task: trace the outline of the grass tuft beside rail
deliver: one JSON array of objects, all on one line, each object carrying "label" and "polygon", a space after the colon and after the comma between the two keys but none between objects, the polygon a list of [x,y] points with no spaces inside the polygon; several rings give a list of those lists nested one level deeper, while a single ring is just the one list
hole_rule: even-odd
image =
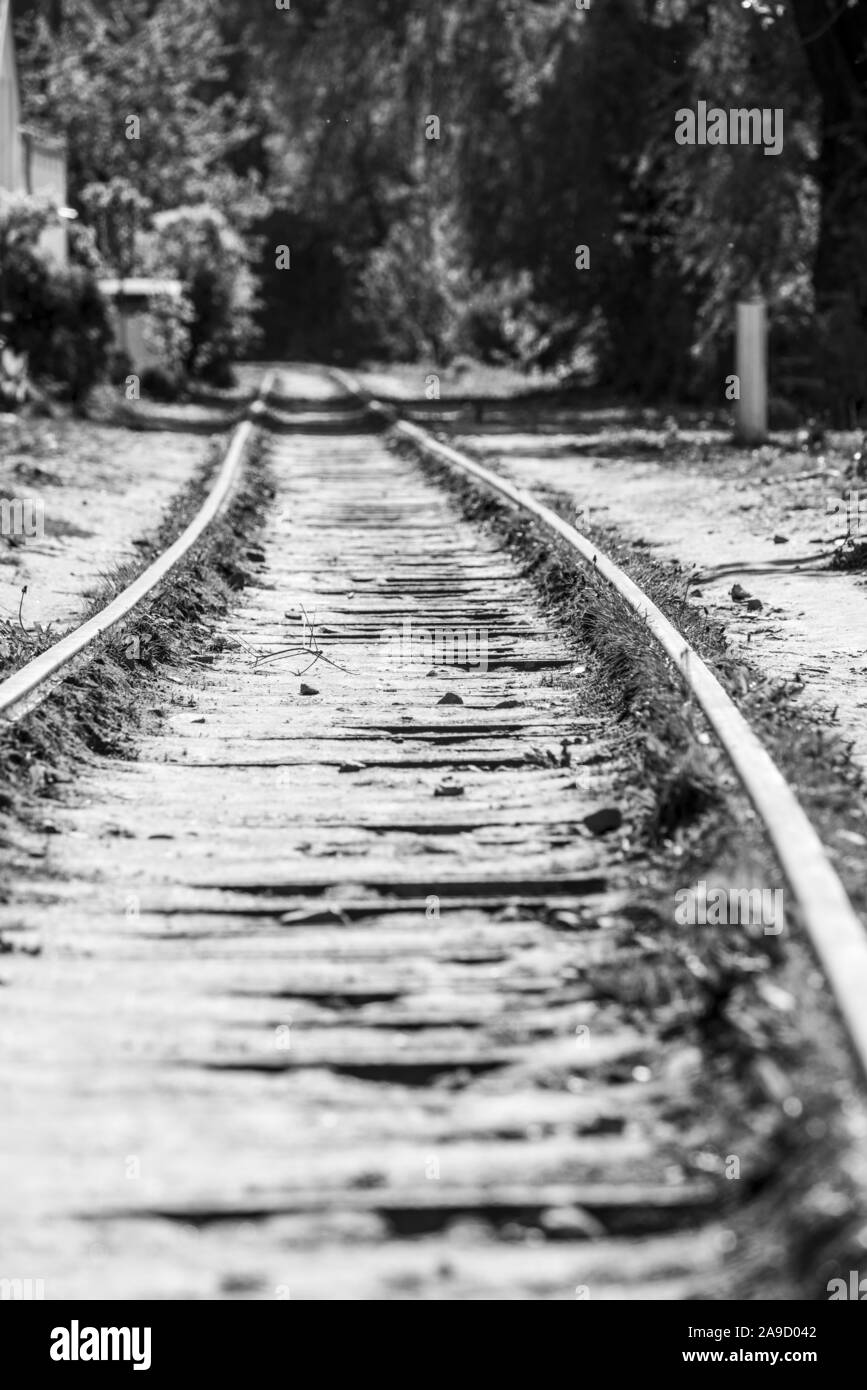
[{"label": "grass tuft beside rail", "polygon": [[[457,497],[466,515],[491,528],[519,558],[558,621],[573,634],[596,679],[594,706],[622,725],[632,768],[624,793],[642,874],[626,911],[605,924],[615,944],[611,967],[593,970],[593,987],[682,1045],[682,1075],[668,1080],[672,1126],[692,1136],[693,1152],[672,1148],[672,1160],[688,1176],[718,1175],[721,1258],[716,1298],[826,1298],[825,1283],[848,1270],[867,1208],[867,1172],[861,1136],[867,1121],[863,1084],[794,911],[783,936],[764,935],[760,926],[682,927],[674,922],[675,893],[699,881],[746,887],[783,882],[755,812],[676,669],[642,621],[595,570],[543,527],[396,435],[392,446],[416,459]],[[678,565],[664,566],[608,529],[581,526],[581,531],[625,571],[685,635],[735,700],[799,795],[830,851],[856,905],[867,906],[863,848],[863,781],[840,734],[823,715],[801,706],[802,686],[769,680],[730,649],[723,626],[686,598],[690,578]],[[569,498],[548,491],[539,498],[570,522],[575,512]],[[742,1177],[734,1183],[721,1175],[726,1156],[738,1158]]]},{"label": "grass tuft beside rail", "polygon": [[[162,678],[169,669],[207,663],[216,654],[213,627],[229,608],[235,594],[253,577],[247,553],[275,493],[259,442],[253,441],[241,484],[225,510],[161,584],[132,613],[103,636],[76,661],[51,696],[30,713],[13,722],[0,719],[0,836],[10,831],[1,818],[38,825],[40,801],[70,779],[81,760],[93,755],[132,755],[137,731],[155,718],[149,695],[165,693]],[[177,537],[199,508],[213,468],[213,463],[173,507],[173,513],[142,547],[142,560],[117,567],[92,597],[84,619],[101,610]]]}]

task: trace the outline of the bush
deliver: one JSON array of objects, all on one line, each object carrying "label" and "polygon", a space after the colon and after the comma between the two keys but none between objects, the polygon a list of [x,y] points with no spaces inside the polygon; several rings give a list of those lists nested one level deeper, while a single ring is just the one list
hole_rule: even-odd
[{"label": "bush", "polygon": [[28,393],[27,360],[23,354],[17,354],[5,345],[4,340],[0,337],[0,410],[10,410],[21,405],[26,401]]},{"label": "bush", "polygon": [[26,354],[33,377],[53,379],[76,408],[80,408],[92,386],[103,376],[109,359],[112,336],[107,307],[92,273],[81,267],[62,268],[45,258],[37,248],[38,237],[50,219],[51,207],[35,199],[0,195],[0,328],[13,351]]},{"label": "bush", "polygon": [[458,329],[461,304],[466,302],[470,288],[461,236],[452,216],[442,212],[427,223],[423,209],[416,209],[392,227],[385,241],[371,253],[360,279],[359,307],[362,318],[376,327],[379,338],[377,349],[399,359],[418,360],[430,355],[447,364],[461,348]]},{"label": "bush", "polygon": [[248,350],[256,335],[254,316],[258,304],[244,244],[219,211],[204,204],[157,214],[146,252],[149,273],[181,279],[190,308],[187,345],[182,359],[185,372],[218,385],[232,384],[231,364]]},{"label": "bush", "polygon": [[67,229],[70,262],[91,272],[98,277],[105,276],[109,273],[105,262],[100,254],[96,237],[92,228],[79,220],[69,222]]},{"label": "bush", "polygon": [[163,403],[173,403],[177,401],[181,393],[182,383],[176,375],[160,367],[148,367],[142,372],[141,387],[144,394],[151,399]]},{"label": "bush", "polygon": [[434,215],[428,227],[422,209],[411,215],[409,224],[396,223],[383,244],[371,253],[360,281],[360,309],[365,320],[376,325],[380,336],[375,349],[403,360],[418,360],[431,355],[445,365],[459,353],[490,363],[514,362],[529,365],[543,349],[546,341],[539,309],[535,306],[533,278],[527,270],[513,275],[484,276],[470,268],[465,239],[454,216],[446,210]]},{"label": "bush", "polygon": [[93,385],[104,376],[108,364],[113,338],[107,305],[92,274],[78,266],[65,270],[53,270],[50,276],[45,335],[40,334],[29,350],[31,367],[37,376],[44,375],[60,383],[75,406],[81,407]]},{"label": "bush", "polygon": [[151,210],[151,203],[132,182],[125,178],[115,177],[109,182],[88,183],[81,192],[81,202],[90,225],[90,234],[96,253],[123,278],[133,273],[136,260],[136,238],[137,230]]},{"label": "bush", "polygon": [[154,395],[161,391],[160,399],[176,399],[181,391],[191,350],[192,335],[191,330],[195,315],[193,306],[185,294],[177,298],[167,293],[152,298],[144,324],[144,342],[160,359],[159,377],[160,383]]},{"label": "bush", "polygon": [[534,287],[532,277],[527,270],[514,275],[487,282],[478,275],[474,276],[471,292],[460,309],[456,331],[462,350],[478,360],[493,363],[508,362],[527,365],[535,361],[546,348],[550,334],[545,331],[544,318],[534,301]]}]

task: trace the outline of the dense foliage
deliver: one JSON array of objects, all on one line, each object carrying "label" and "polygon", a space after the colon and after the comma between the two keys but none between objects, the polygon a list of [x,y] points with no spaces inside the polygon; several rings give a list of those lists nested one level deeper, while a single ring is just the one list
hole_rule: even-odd
[{"label": "dense foliage", "polygon": [[[650,398],[700,392],[718,396],[731,356],[732,305],[739,293],[760,287],[770,301],[777,379],[845,413],[859,406],[867,364],[867,170],[867,2],[859,0],[593,0],[588,9],[559,0],[294,0],[288,9],[267,0],[124,0],[21,0],[29,109],[65,129],[71,146],[72,196],[91,211],[103,253],[124,261],[135,231],[156,212],[207,201],[241,234],[262,286],[266,353],[328,356],[372,352],[446,359],[460,352],[568,367],[589,344],[603,382]],[[777,156],[754,146],[685,146],[674,142],[675,111],[701,102],[718,107],[781,108],[785,141]],[[140,117],[140,139],[124,135],[129,116]],[[291,268],[279,266],[279,247],[291,248]]]},{"label": "dense foliage", "polygon": [[83,266],[59,267],[40,250],[40,238],[51,218],[51,209],[34,198],[0,195],[0,333],[6,350],[19,358],[36,380],[52,381],[77,409],[83,405],[90,390],[103,373],[109,361],[111,334],[107,308],[92,271]]},{"label": "dense foliage", "polygon": [[216,385],[227,384],[231,366],[254,337],[255,290],[247,264],[244,243],[220,211],[206,205],[183,207],[155,214],[152,235],[143,239],[142,262],[146,270],[181,280],[187,309],[178,316],[186,325],[186,340],[180,355],[184,373],[210,380]]}]

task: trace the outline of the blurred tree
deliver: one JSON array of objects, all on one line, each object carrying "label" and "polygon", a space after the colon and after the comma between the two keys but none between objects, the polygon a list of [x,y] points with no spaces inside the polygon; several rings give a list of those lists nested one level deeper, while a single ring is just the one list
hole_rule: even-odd
[{"label": "blurred tree", "polygon": [[853,0],[789,0],[801,42],[820,101],[819,144],[816,172],[820,195],[820,214],[813,269],[813,281],[819,332],[816,338],[817,368],[826,379],[839,423],[852,424],[867,399],[867,146],[867,4]]},{"label": "blurred tree", "polygon": [[[247,0],[124,0],[15,0],[23,20],[28,115],[48,114],[69,136],[73,190],[104,211],[126,187],[156,210],[205,200],[259,236],[266,352],[328,356],[369,352],[477,353],[567,367],[578,347],[592,344],[602,381],[648,398],[706,389],[714,399],[730,363],[734,300],[756,282],[771,299],[776,347],[791,353],[815,338],[825,374],[852,400],[867,367],[867,61],[867,3],[817,0],[595,0],[587,12],[555,0],[294,0],[289,10]],[[674,141],[674,113],[703,99],[711,105],[783,108],[785,141],[776,157],[754,147],[684,147]],[[275,248],[291,246],[291,271],[275,266]],[[124,246],[125,223],[102,240]],[[130,116],[140,117],[139,139],[127,139]],[[589,247],[589,266],[576,266],[576,247]]]},{"label": "blurred tree", "polygon": [[142,200],[159,209],[205,199],[239,220],[264,210],[264,200],[258,206],[262,181],[255,168],[232,156],[251,140],[248,98],[228,88],[227,48],[211,10],[192,0],[125,0],[121,6],[109,0],[64,0],[60,3],[30,3],[19,27],[26,119],[45,120],[67,137],[71,197],[75,202],[87,185],[132,186]]}]

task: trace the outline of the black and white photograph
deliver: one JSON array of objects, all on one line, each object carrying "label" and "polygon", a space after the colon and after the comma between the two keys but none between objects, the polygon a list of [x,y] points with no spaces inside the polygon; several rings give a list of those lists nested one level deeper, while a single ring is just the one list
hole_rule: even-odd
[{"label": "black and white photograph", "polygon": [[[97,1361],[165,1377],[194,1368],[166,1339],[200,1326],[217,1376],[251,1334],[283,1339],[297,1311],[246,1309],[261,1302],[577,1302],[571,1326],[612,1372],[720,1363],[831,1366],[855,1325],[827,1303],[867,1301],[867,531],[867,149],[867,0],[0,0],[0,1305],[26,1369],[88,1376]],[[243,1367],[280,1370],[263,1341]]]}]

